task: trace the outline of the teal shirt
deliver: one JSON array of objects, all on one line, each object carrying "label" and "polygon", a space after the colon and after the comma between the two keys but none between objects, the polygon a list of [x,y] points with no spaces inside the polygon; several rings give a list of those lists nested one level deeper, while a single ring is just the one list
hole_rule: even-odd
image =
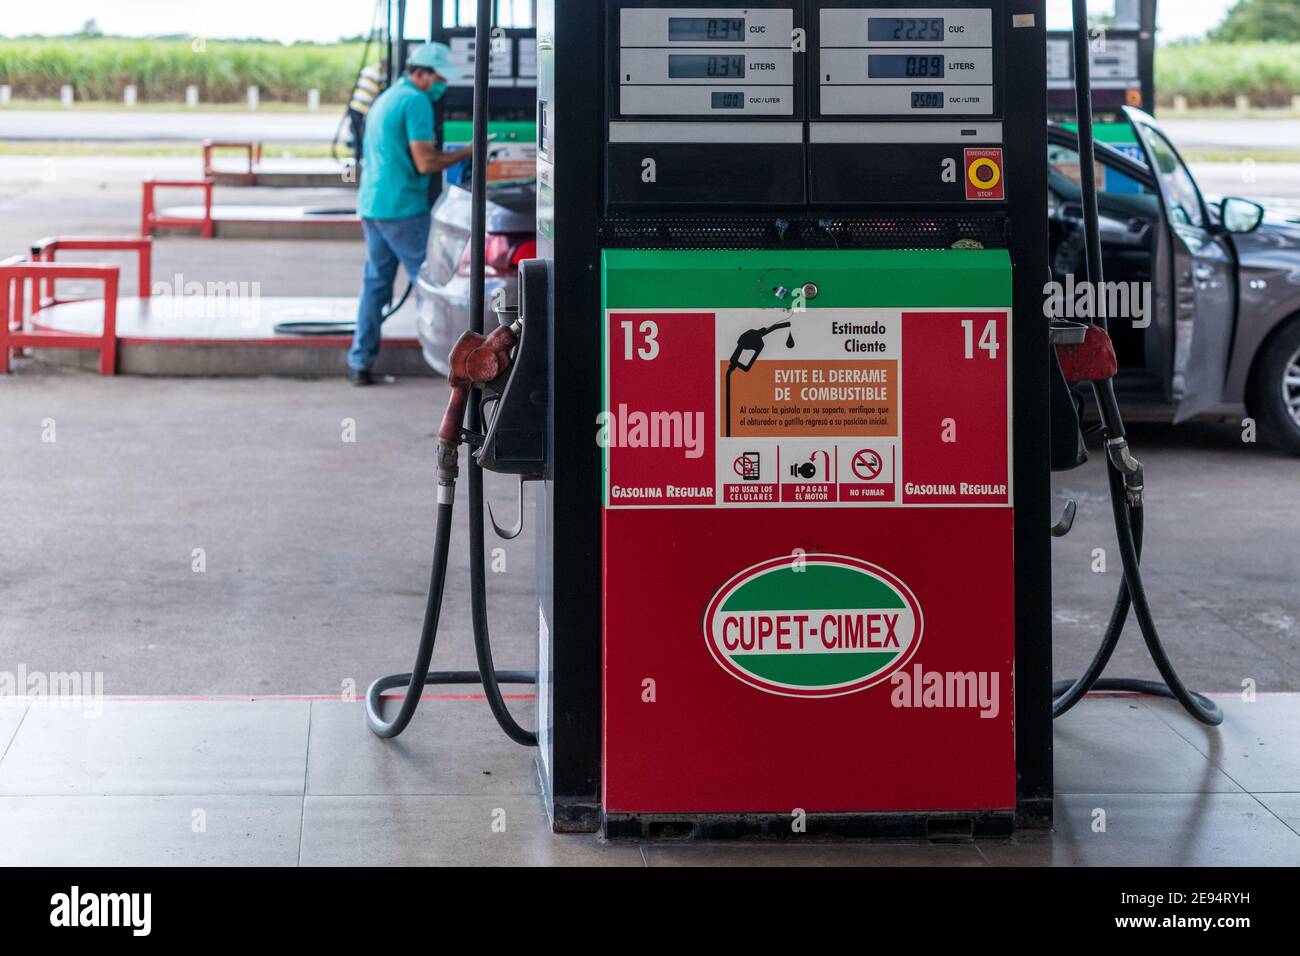
[{"label": "teal shirt", "polygon": [[376,99],[367,116],[363,144],[363,162],[358,198],[358,213],[363,218],[389,220],[424,214],[429,211],[428,193],[430,177],[419,173],[415,166],[409,146],[410,141],[434,142],[434,114],[431,100],[405,76]]}]

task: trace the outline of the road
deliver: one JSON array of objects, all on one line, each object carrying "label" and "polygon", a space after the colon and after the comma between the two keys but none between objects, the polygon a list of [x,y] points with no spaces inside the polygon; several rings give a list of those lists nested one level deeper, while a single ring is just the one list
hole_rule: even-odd
[{"label": "road", "polygon": [[155,141],[201,141],[205,139],[304,142],[331,142],[338,127],[342,110],[324,109],[320,112],[191,112],[71,110],[0,110],[0,140]]},{"label": "road", "polygon": [[[271,141],[329,142],[333,139],[339,120],[339,110],[325,107],[319,112],[184,112],[81,110],[0,110],[0,140],[200,141],[206,138]],[[1239,148],[1295,148],[1300,145],[1300,120],[1215,120],[1162,118],[1161,123],[1178,146]]]},{"label": "road", "polygon": [[1300,120],[1226,120],[1180,119],[1161,117],[1159,122],[1177,147],[1219,147],[1233,149],[1261,148],[1288,149],[1300,148]]}]

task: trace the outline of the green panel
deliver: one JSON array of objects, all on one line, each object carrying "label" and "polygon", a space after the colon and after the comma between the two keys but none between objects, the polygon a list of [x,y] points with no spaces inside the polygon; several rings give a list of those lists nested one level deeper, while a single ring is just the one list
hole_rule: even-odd
[{"label": "green panel", "polygon": [[602,253],[604,308],[787,308],[790,299],[779,300],[771,294],[774,287],[796,288],[813,281],[820,293],[806,303],[807,308],[881,308],[1011,307],[1012,287],[1009,255],[1006,250],[944,250],[731,250],[705,251],[651,250],[606,250]]},{"label": "green panel", "polygon": [[827,686],[847,682],[878,671],[885,667],[897,656],[897,651],[796,654],[731,654],[731,660],[754,675],[767,680],[804,687]]},{"label": "green panel", "polygon": [[[1136,144],[1137,140],[1133,127],[1128,121],[1114,123],[1108,123],[1098,122],[1093,124],[1094,140],[1109,144]],[[1061,124],[1072,132],[1077,132],[1077,123]]]},{"label": "green panel", "polygon": [[785,568],[763,574],[745,583],[729,596],[721,610],[728,611],[842,610],[865,609],[904,608],[906,602],[884,582],[852,569],[828,565],[811,564],[801,570]]},{"label": "green panel", "polygon": [[[488,121],[488,133],[496,136],[497,141],[502,142],[522,141],[528,143],[536,143],[536,126],[535,122],[519,121]],[[444,145],[461,144],[469,143],[472,138],[472,123],[468,121],[446,121],[443,128]]]}]

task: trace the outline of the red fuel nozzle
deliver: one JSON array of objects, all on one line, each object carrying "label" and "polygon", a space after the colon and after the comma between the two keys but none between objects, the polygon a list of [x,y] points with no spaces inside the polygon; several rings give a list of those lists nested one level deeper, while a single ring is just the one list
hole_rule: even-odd
[{"label": "red fuel nozzle", "polygon": [[469,331],[464,332],[449,354],[449,381],[452,391],[438,431],[439,442],[454,450],[459,444],[470,390],[490,383],[508,370],[511,361],[510,354],[517,342],[517,335],[513,327],[502,325],[485,335]]},{"label": "red fuel nozzle", "polygon": [[1096,382],[1112,378],[1117,374],[1118,363],[1111,339],[1106,331],[1099,326],[1089,324],[1083,342],[1075,344],[1056,344],[1057,356],[1067,383]]}]

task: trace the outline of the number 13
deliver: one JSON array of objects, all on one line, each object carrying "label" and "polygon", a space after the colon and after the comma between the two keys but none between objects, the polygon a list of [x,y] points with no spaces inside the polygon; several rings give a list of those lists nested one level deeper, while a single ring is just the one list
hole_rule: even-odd
[{"label": "number 13", "polygon": [[648,320],[641,322],[639,330],[643,338],[643,343],[639,348],[635,348],[635,335],[633,329],[633,322],[629,320],[619,322],[624,334],[624,360],[633,360],[635,350],[635,356],[645,360],[653,360],[659,355],[660,347],[657,341],[658,327],[654,321]]}]

